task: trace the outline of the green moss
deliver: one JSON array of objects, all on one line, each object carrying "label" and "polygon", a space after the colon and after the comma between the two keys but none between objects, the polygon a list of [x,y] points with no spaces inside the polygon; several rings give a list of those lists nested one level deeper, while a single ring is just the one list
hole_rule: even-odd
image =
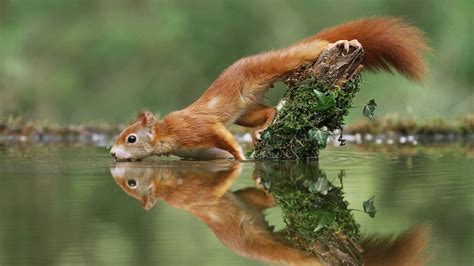
[{"label": "green moss", "polygon": [[339,177],[341,186],[336,186],[329,180],[324,172],[319,169],[317,163],[294,163],[293,162],[262,162],[257,164],[256,171],[265,189],[274,196],[278,206],[282,209],[284,222],[287,225],[283,232],[288,241],[297,247],[320,257],[327,262],[336,262],[341,254],[357,257],[360,252],[358,244],[360,237],[359,225],[355,221],[353,214],[348,208],[348,202],[344,200],[344,194],[342,188],[342,171]]},{"label": "green moss", "polygon": [[314,75],[309,75],[305,77],[291,77],[285,81],[288,88],[283,99],[283,107],[279,110],[275,121],[263,132],[261,140],[256,147],[254,157],[257,159],[299,159],[318,158],[319,150],[325,148],[327,136],[334,130],[342,128],[344,118],[349,112],[354,96],[359,90],[360,76],[356,77],[353,82],[349,82],[343,87],[334,86],[318,81]]}]

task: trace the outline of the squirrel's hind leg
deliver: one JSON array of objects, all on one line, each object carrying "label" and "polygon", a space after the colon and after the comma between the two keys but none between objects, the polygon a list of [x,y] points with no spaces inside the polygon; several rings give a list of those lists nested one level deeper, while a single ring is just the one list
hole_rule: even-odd
[{"label": "squirrel's hind leg", "polygon": [[233,192],[235,194],[242,198],[246,202],[255,208],[261,211],[275,206],[275,199],[264,191],[255,187],[248,187]]},{"label": "squirrel's hind leg", "polygon": [[273,121],[277,113],[276,108],[272,107],[262,104],[258,104],[251,108],[238,118],[235,124],[246,127],[257,128],[254,132],[252,137],[254,144],[260,139],[260,133],[268,127]]}]

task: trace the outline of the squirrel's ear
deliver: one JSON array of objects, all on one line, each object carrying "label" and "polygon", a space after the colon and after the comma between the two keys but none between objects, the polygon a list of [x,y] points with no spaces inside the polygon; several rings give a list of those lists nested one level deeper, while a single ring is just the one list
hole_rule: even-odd
[{"label": "squirrel's ear", "polygon": [[141,121],[142,125],[150,128],[153,127],[156,121],[156,119],[154,115],[150,112],[149,111],[146,111],[139,113],[138,118]]}]

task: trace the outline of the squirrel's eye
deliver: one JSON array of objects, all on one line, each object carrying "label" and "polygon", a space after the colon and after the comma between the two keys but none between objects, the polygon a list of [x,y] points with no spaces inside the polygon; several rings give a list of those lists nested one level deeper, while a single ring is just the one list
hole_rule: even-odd
[{"label": "squirrel's eye", "polygon": [[127,185],[131,188],[135,188],[137,186],[137,182],[133,179],[131,179],[127,181]]},{"label": "squirrel's eye", "polygon": [[136,135],[134,134],[132,134],[127,137],[127,142],[130,143],[135,143],[137,139]]}]

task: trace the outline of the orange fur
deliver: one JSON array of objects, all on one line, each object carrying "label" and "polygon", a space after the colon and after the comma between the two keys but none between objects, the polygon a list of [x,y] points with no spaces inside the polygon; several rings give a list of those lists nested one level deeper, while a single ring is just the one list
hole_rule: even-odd
[{"label": "orange fur", "polygon": [[[138,120],[121,133],[111,151],[112,155],[118,159],[140,159],[151,155],[174,154],[184,157],[204,158],[231,157],[240,160],[244,159],[241,149],[225,126],[234,123],[248,127],[255,127],[254,141],[258,133],[269,125],[275,116],[275,109],[262,104],[265,93],[273,84],[304,64],[316,61],[320,54],[336,41],[356,39],[362,44],[365,54],[363,62],[369,70],[382,70],[389,71],[391,66],[412,80],[421,81],[426,70],[422,53],[429,49],[420,30],[408,25],[398,18],[375,18],[371,19],[362,19],[331,28],[283,49],[271,51],[240,59],[225,70],[199,99],[185,109],[171,113],[161,121],[157,121],[149,111],[141,115]],[[140,139],[134,144],[127,143],[127,135],[136,132],[144,132],[148,130],[154,135],[152,140],[145,136],[145,140]],[[142,146],[147,148],[139,150]]]},{"label": "orange fur", "polygon": [[270,125],[276,116],[277,112],[276,108],[267,106],[263,104],[258,104],[253,107],[249,110],[243,115],[241,115],[235,123],[241,126],[253,128],[257,128],[252,137],[255,145],[259,138],[260,131],[264,129]]},{"label": "orange fur", "polygon": [[[310,256],[288,244],[283,237],[272,232],[261,211],[275,205],[274,200],[263,191],[255,188],[247,188],[233,192],[228,191],[230,187],[239,175],[241,170],[240,165],[221,162],[211,162],[203,164],[190,163],[188,167],[182,163],[177,167],[170,165],[159,167],[144,167],[140,164],[118,163],[111,171],[115,181],[125,192],[141,202],[142,207],[149,210],[159,199],[174,207],[183,209],[193,214],[205,223],[214,233],[222,243],[243,257],[274,264],[295,265],[321,265],[316,257]],[[132,178],[138,186],[133,188],[126,184]]]},{"label": "orange fur", "polygon": [[[142,207],[148,210],[152,208],[157,201],[162,200],[173,207],[183,209],[193,214],[201,220],[210,228],[223,244],[242,256],[263,262],[290,265],[322,265],[317,257],[313,257],[295,248],[278,232],[274,232],[268,224],[262,211],[276,205],[273,197],[262,190],[254,187],[248,187],[233,192],[229,189],[240,173],[240,163],[221,162],[187,163],[180,162],[179,168],[175,165],[155,165],[151,167],[141,164],[119,163],[110,169],[115,181],[125,192],[141,202]],[[426,261],[423,253],[426,246],[427,231],[425,227],[419,227],[403,233],[394,240],[385,236],[370,236],[362,241],[364,265],[389,265],[411,266],[424,265]],[[136,185],[133,189],[127,184],[132,179]]]},{"label": "orange fur", "polygon": [[411,79],[421,82],[427,71],[427,68],[422,53],[430,50],[423,32],[416,28],[411,26],[404,22],[400,18],[382,17],[380,18],[365,18],[351,22],[325,30],[317,34],[313,37],[307,40],[322,39],[332,42],[343,39],[351,40],[356,39],[361,43],[364,49],[364,56],[363,63],[366,69],[374,71],[381,70],[390,72],[390,65],[399,72]]},{"label": "orange fur", "polygon": [[424,265],[429,261],[424,253],[427,245],[427,238],[429,230],[427,226],[419,226],[411,229],[394,238],[391,236],[370,236],[363,240],[362,245],[365,253],[364,260],[366,265],[395,266],[419,266]]}]

